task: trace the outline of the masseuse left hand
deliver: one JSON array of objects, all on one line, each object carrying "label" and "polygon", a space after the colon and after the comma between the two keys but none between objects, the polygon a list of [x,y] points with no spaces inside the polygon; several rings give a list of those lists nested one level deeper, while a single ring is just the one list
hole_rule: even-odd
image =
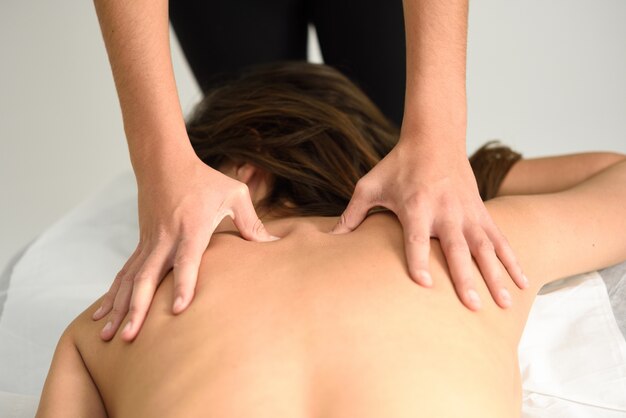
[{"label": "masseuse left hand", "polygon": [[[432,140],[401,134],[398,144],[368,173],[358,181],[352,198],[332,233],[344,233],[354,230],[365,218],[369,209],[375,206],[383,206],[393,211],[403,226],[406,255],[410,275],[418,284],[429,287],[433,284],[429,271],[430,236],[438,238],[447,261],[457,294],[464,304],[472,310],[480,309],[481,302],[475,290],[472,272],[471,255],[475,259],[493,298],[502,309],[510,306],[511,300],[506,283],[500,275],[500,262],[504,265],[516,285],[521,288],[527,287],[527,281],[508,242],[495,224],[480,198],[476,181],[465,153],[464,142],[453,138],[438,138]],[[464,144],[456,148],[448,144]]]}]

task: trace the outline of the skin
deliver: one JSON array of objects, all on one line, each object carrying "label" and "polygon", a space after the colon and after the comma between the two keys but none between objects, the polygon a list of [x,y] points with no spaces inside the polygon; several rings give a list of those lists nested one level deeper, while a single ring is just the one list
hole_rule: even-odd
[{"label": "skin", "polygon": [[508,307],[507,284],[500,273],[500,265],[504,265],[515,284],[522,287],[524,282],[523,272],[510,246],[481,201],[470,165],[465,155],[467,114],[466,103],[466,64],[468,1],[442,1],[404,1],[407,54],[407,78],[405,108],[399,143],[380,163],[361,179],[348,206],[335,230],[341,232],[353,231],[364,218],[371,207],[379,205],[390,209],[396,214],[403,227],[407,261],[410,274],[419,284],[428,287],[433,283],[428,267],[430,237],[439,237],[460,299],[469,309],[478,310],[482,304],[475,291],[476,282],[471,274],[471,258],[478,260],[481,271],[496,302],[504,308]]},{"label": "skin", "polygon": [[[270,212],[262,216],[267,228],[283,238],[270,244],[245,241],[227,217],[221,224],[201,262],[195,304],[182,315],[172,315],[168,304],[175,292],[175,282],[170,272],[158,289],[142,332],[131,345],[119,338],[107,343],[93,337],[101,325],[89,319],[101,300],[95,302],[69,326],[58,344],[36,417],[150,417],[225,416],[364,417],[514,417],[520,415],[521,391],[516,349],[535,295],[545,283],[626,260],[626,238],[612,232],[626,228],[623,208],[626,204],[626,160],[617,154],[573,155],[556,161],[565,166],[580,166],[580,173],[564,173],[560,186],[547,176],[556,169],[544,161],[518,165],[501,186],[527,192],[543,179],[545,191],[578,182],[575,186],[542,194],[497,197],[485,206],[508,237],[531,279],[527,292],[511,287],[511,308],[504,310],[493,301],[476,265],[472,267],[478,293],[486,302],[480,312],[472,312],[459,304],[439,240],[432,240],[429,267],[435,280],[431,290],[413,284],[405,266],[402,225],[390,211],[370,215],[355,233],[344,235],[328,234],[337,217],[277,218]],[[267,192],[267,174],[248,164],[233,164],[223,167],[224,172],[247,183],[255,202]],[[590,161],[599,171],[589,170]]]},{"label": "skin", "polygon": [[[125,316],[129,312],[132,326],[120,335],[128,342],[137,336],[159,283],[168,271],[173,270],[175,290],[172,300],[172,312],[179,313],[186,309],[194,296],[200,260],[216,228],[225,216],[231,216],[244,239],[259,242],[275,240],[266,230],[254,209],[247,186],[204,165],[193,152],[186,133],[171,62],[168,29],[167,0],[94,0],[120,103],[132,165],[137,179],[140,235],[136,249],[118,273],[93,320],[105,318],[110,326],[100,334],[103,340],[112,339]],[[395,213],[403,226],[408,271],[413,280],[426,287],[434,285],[428,266],[431,236],[441,240],[460,300],[470,309],[477,310],[481,303],[471,271],[471,255],[477,260],[496,302],[503,307],[508,307],[507,279],[523,288],[524,276],[512,250],[481,201],[465,152],[466,110],[465,76],[468,2],[464,0],[441,2],[434,0],[404,0],[407,53],[407,80],[404,118],[399,143],[373,170],[361,179],[348,206],[332,230],[339,234],[355,230],[365,218],[368,208],[376,205],[385,206]],[[506,267],[507,275],[500,274],[502,264]]]}]

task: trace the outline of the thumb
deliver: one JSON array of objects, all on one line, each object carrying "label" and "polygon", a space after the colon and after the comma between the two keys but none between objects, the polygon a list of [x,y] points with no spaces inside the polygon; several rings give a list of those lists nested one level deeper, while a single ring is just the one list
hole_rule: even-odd
[{"label": "thumb", "polygon": [[243,237],[248,240],[260,242],[274,241],[280,239],[280,237],[272,236],[266,229],[256,212],[252,203],[249,193],[244,193],[232,208],[233,218],[233,222]]},{"label": "thumb", "polygon": [[341,234],[353,231],[355,229],[360,225],[367,215],[370,208],[374,206],[374,204],[365,198],[365,193],[362,193],[358,187],[357,187],[354,194],[340,218],[338,222],[329,233],[334,234]]}]

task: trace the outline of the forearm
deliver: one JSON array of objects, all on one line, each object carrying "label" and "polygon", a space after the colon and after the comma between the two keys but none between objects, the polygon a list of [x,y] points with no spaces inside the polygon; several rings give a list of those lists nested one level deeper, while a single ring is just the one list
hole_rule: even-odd
[{"label": "forearm", "polygon": [[184,119],[178,97],[171,60],[169,42],[168,0],[136,0],[131,2],[118,0],[94,0],[95,6],[108,55],[120,103],[132,165],[139,181],[145,176],[154,177],[160,171],[165,173],[190,157],[194,156],[193,150],[186,138]]},{"label": "forearm", "polygon": [[622,261],[626,259],[626,240],[622,234],[616,232],[626,229],[626,218],[623,211],[626,206],[626,158],[603,169],[580,183],[566,190],[554,193],[508,196],[496,198],[486,203],[490,213],[511,244],[524,268],[526,274],[537,289],[547,282],[580,273],[606,267]]},{"label": "forearm", "polygon": [[619,162],[624,160],[626,156],[616,153],[600,152],[585,153],[521,160],[514,164],[504,179],[498,191],[497,196],[552,193],[565,190],[580,184],[594,175]]},{"label": "forearm", "polygon": [[431,151],[445,150],[446,154],[453,151],[465,156],[465,139],[467,119],[466,90],[466,61],[468,6],[468,0],[458,0],[442,2],[437,0],[403,0],[404,9],[407,51],[406,66],[407,76],[404,117],[402,127],[402,138],[419,138],[419,145],[431,148]]}]

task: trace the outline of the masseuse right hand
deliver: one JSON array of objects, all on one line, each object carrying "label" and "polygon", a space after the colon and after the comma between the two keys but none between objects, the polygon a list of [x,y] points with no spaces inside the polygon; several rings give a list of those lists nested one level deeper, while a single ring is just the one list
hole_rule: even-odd
[{"label": "masseuse right hand", "polygon": [[245,239],[255,241],[270,241],[278,239],[267,232],[255,211],[246,185],[225,175],[203,163],[199,158],[193,156],[185,163],[163,176],[155,175],[150,181],[138,182],[138,199],[140,239],[137,247],[115,278],[100,307],[92,317],[96,321],[108,315],[108,319],[100,335],[103,340],[111,340],[126,317],[121,336],[124,340],[131,341],[136,337],[141,328],[159,283],[173,267],[174,289],[173,312],[177,314],[185,310],[193,298],[200,261],[214,231],[224,217],[231,216],[237,228]]},{"label": "masseuse right hand", "polygon": [[94,318],[98,320],[109,315],[100,336],[105,340],[111,340],[122,324],[121,338],[129,341],[135,338],[141,328],[158,285],[165,275],[173,268],[175,287],[172,312],[180,313],[187,307],[193,298],[200,261],[214,231],[225,216],[231,216],[244,239],[259,241],[268,241],[273,239],[265,230],[255,211],[246,185],[228,177],[209,167],[197,157],[188,138],[173,72],[169,42],[168,1],[164,0],[94,0],[118,95],[132,164],[137,179],[140,238],[137,247],[115,278]]}]

